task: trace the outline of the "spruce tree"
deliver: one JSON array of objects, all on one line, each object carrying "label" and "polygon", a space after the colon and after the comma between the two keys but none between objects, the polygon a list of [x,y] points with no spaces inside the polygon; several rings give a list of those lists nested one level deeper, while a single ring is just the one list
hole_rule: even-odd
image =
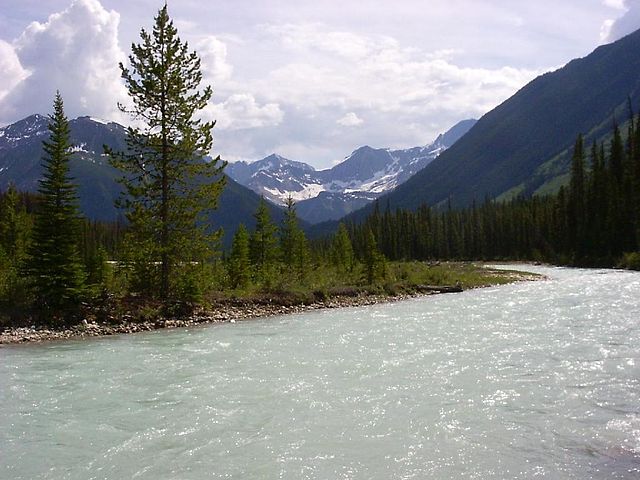
[{"label": "spruce tree", "polygon": [[130,67],[119,65],[133,105],[132,109],[119,104],[121,110],[144,122],[144,128],[128,127],[127,151],[118,153],[110,152],[113,164],[124,173],[122,180],[127,195],[119,203],[126,210],[132,233],[128,240],[138,252],[144,251],[145,262],[160,262],[159,294],[164,301],[172,296],[171,280],[176,278],[174,270],[181,263],[205,260],[217,240],[206,220],[206,215],[217,206],[217,200],[225,183],[219,157],[207,162],[203,157],[211,150],[213,122],[203,122],[197,118],[199,112],[206,106],[212,95],[211,87],[200,89],[202,78],[199,58],[178,36],[165,4],[156,16],[152,33],[141,30],[141,44],[132,44],[132,53],[129,58]]},{"label": "spruce tree", "polygon": [[354,254],[353,247],[346,228],[344,224],[340,223],[337,231],[333,239],[332,246],[332,259],[335,266],[343,273],[352,271],[354,264]]},{"label": "spruce tree", "polygon": [[40,203],[35,215],[32,242],[30,246],[26,268],[38,306],[47,309],[62,313],[66,309],[78,305],[84,289],[85,277],[79,253],[79,235],[80,223],[77,202],[77,187],[72,182],[69,172],[71,148],[69,123],[64,113],[62,96],[57,92],[54,102],[54,111],[50,118],[49,130],[50,134],[49,140],[43,142],[44,155],[43,160],[44,175],[39,184]]},{"label": "spruce tree", "polygon": [[281,261],[285,268],[286,274],[291,277],[294,274],[299,281],[305,276],[309,261],[309,252],[307,240],[302,230],[299,226],[294,200],[290,196],[286,202],[286,207],[285,214],[280,232],[280,245]]},{"label": "spruce tree", "polygon": [[365,243],[364,258],[365,274],[366,280],[369,285],[375,284],[384,279],[386,266],[386,260],[379,250],[372,230],[368,228],[365,233]]},{"label": "spruce tree", "polygon": [[245,288],[249,285],[250,277],[249,241],[249,236],[246,227],[241,223],[234,236],[228,264],[229,275],[232,288]]},{"label": "spruce tree", "polygon": [[580,257],[584,254],[585,230],[585,184],[584,153],[583,138],[580,134],[576,141],[572,158],[571,173],[569,188],[568,221],[570,240],[569,238],[570,246]]},{"label": "spruce tree", "polygon": [[256,226],[250,240],[250,254],[251,262],[255,269],[256,276],[258,280],[269,284],[272,279],[274,266],[277,259],[276,236],[277,227],[272,223],[271,218],[266,201],[262,198],[254,215],[256,222]]},{"label": "spruce tree", "polygon": [[24,281],[19,271],[25,257],[31,232],[32,220],[26,209],[20,200],[18,193],[13,185],[9,185],[8,190],[0,195],[0,303],[6,300],[12,306],[22,302],[24,295]]}]

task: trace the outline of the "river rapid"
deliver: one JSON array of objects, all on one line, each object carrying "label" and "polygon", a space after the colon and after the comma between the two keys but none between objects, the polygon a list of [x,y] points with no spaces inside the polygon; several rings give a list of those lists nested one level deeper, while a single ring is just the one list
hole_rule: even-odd
[{"label": "river rapid", "polygon": [[640,479],[640,273],[522,266],[526,270],[548,275],[549,279],[365,307],[319,311],[236,323],[97,339],[0,348],[0,479],[371,479]]}]

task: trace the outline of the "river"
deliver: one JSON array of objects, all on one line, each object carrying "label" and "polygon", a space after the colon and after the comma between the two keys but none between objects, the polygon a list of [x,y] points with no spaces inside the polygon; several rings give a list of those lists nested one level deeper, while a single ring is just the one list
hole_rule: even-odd
[{"label": "river", "polygon": [[620,271],[566,269],[526,266],[527,270],[545,274],[551,279],[366,307],[322,311],[236,323],[98,339],[0,348],[0,479],[521,479],[537,478],[560,479],[640,478],[640,274]]}]

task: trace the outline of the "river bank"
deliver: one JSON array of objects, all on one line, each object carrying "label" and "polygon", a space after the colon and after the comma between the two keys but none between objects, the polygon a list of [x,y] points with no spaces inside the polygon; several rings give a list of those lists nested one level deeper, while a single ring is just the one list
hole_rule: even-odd
[{"label": "river bank", "polygon": [[204,324],[231,323],[252,319],[299,313],[315,310],[355,307],[395,302],[423,296],[460,292],[468,289],[479,288],[520,281],[529,281],[543,278],[530,273],[515,271],[500,271],[487,268],[484,272],[485,282],[456,285],[397,285],[398,289],[392,292],[372,293],[365,291],[334,295],[320,299],[316,298],[312,301],[291,302],[289,297],[284,303],[281,298],[267,296],[244,298],[218,298],[205,309],[198,309],[191,315],[180,318],[156,318],[148,320],[135,320],[127,314],[117,322],[104,323],[89,319],[71,327],[58,329],[34,326],[28,327],[11,327],[0,332],[0,345],[21,344],[128,334],[164,329],[185,328]]}]

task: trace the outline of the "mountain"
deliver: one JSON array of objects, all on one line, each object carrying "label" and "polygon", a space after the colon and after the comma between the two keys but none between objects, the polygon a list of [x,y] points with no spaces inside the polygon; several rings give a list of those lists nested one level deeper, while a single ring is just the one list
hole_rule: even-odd
[{"label": "mountain", "polygon": [[275,203],[283,205],[290,195],[297,203],[297,210],[300,217],[312,223],[317,223],[327,220],[337,219],[367,204],[384,193],[392,190],[430,163],[441,153],[452,145],[474,125],[475,120],[465,120],[437,138],[434,142],[426,146],[401,150],[379,149],[366,146],[357,149],[343,161],[330,169],[319,171],[304,163],[290,160],[275,154],[253,163],[241,162],[230,164],[227,168],[227,174],[242,184]]},{"label": "mountain", "polygon": [[[466,206],[485,197],[505,199],[520,194],[528,195],[555,191],[566,178],[570,160],[570,152],[578,134],[583,132],[586,144],[604,139],[610,130],[615,118],[622,120],[627,119],[627,103],[629,98],[634,106],[638,105],[640,96],[640,30],[612,44],[602,46],[586,57],[574,60],[561,69],[538,77],[502,104],[481,118],[468,133],[424,169],[380,200],[395,207],[415,209],[422,204],[438,205],[450,201],[453,206]],[[360,218],[367,213],[366,209],[353,217]]]},{"label": "mountain", "polygon": [[[116,219],[122,214],[114,205],[114,201],[120,194],[121,188],[117,181],[120,175],[118,171],[109,165],[108,159],[103,152],[103,145],[107,145],[116,150],[124,150],[126,146],[126,128],[116,123],[107,122],[89,117],[80,117],[69,121],[72,141],[74,147],[70,165],[71,175],[78,186],[80,209],[85,216],[92,219],[107,221]],[[43,172],[41,164],[43,154],[42,141],[48,139],[48,118],[41,115],[32,115],[6,127],[0,128],[0,190],[6,189],[9,184],[14,184],[19,190],[36,191]],[[215,228],[222,227],[227,233],[222,241],[228,246],[232,235],[241,222],[251,229],[255,222],[253,215],[260,200],[260,196],[227,176],[227,184],[220,197],[218,209],[211,214],[210,221]],[[279,222],[283,219],[283,209],[270,204],[269,208],[274,221]]]}]

